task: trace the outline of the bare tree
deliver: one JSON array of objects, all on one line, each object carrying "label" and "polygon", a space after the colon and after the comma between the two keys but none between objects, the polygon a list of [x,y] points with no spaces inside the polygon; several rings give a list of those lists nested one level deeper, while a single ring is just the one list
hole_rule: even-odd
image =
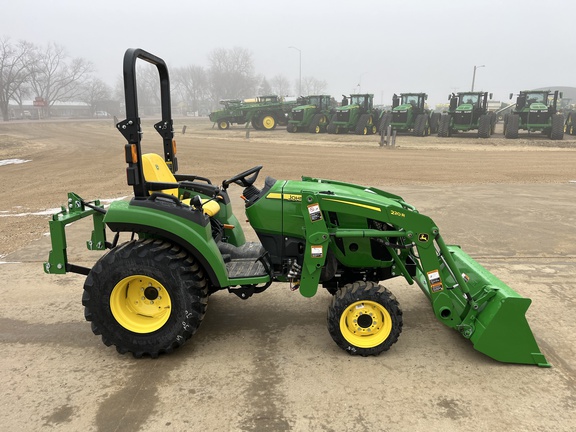
[{"label": "bare tree", "polygon": [[322,94],[326,91],[327,83],[325,80],[319,80],[310,76],[306,76],[308,77],[303,77],[302,82],[302,90],[305,95],[318,95]]},{"label": "bare tree", "polygon": [[187,66],[187,67],[175,69],[173,74],[174,90],[179,95],[188,111],[205,111],[209,109],[209,88],[208,77],[205,69],[199,66]]},{"label": "bare tree", "polygon": [[209,72],[210,74],[210,88],[214,105],[216,105],[220,99],[237,99],[250,96],[254,93],[256,85],[252,53],[246,49],[239,47],[235,47],[231,49],[219,48],[213,50],[208,56],[210,64]]},{"label": "bare tree", "polygon": [[270,81],[270,85],[273,93],[278,95],[285,96],[290,94],[291,88],[289,80],[283,75],[280,74],[273,77]]},{"label": "bare tree", "polygon": [[56,43],[49,43],[43,52],[38,51],[34,64],[30,66],[31,76],[30,84],[34,95],[38,97],[42,97],[47,105],[51,106],[56,102],[69,101],[75,98],[79,98],[82,93],[82,85],[90,78],[90,74],[93,70],[92,64],[83,58],[75,58],[69,59],[64,48]]},{"label": "bare tree", "polygon": [[9,104],[10,100],[15,100],[22,104],[22,98],[26,96],[26,89],[25,85],[30,77],[30,69],[29,67],[34,49],[33,45],[24,41],[20,41],[15,44],[10,43],[9,39],[4,39],[0,38],[0,110],[4,121],[9,121]]},{"label": "bare tree", "polygon": [[257,79],[261,82],[257,90],[258,95],[269,95],[273,93],[272,88],[269,83],[267,79],[264,77],[260,77]]},{"label": "bare tree", "polygon": [[111,96],[112,91],[110,87],[100,79],[94,78],[84,84],[82,93],[81,100],[86,103],[91,107],[91,113],[93,114],[103,102],[109,100]]}]

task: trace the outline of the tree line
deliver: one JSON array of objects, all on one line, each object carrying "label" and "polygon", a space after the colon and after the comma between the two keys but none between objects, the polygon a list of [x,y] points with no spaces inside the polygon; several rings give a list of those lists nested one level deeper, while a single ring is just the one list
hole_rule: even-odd
[{"label": "tree line", "polygon": [[[37,100],[42,101],[43,117],[50,117],[50,107],[56,103],[69,102],[85,102],[94,113],[107,100],[123,101],[123,84],[120,76],[113,88],[98,77],[93,64],[87,59],[69,56],[63,46],[52,42],[42,47],[26,41],[13,41],[5,37],[0,39],[0,109],[4,122],[10,119],[9,105],[14,103],[22,106],[24,101]],[[175,112],[184,115],[190,111],[204,115],[217,108],[220,100],[231,99],[241,99],[270,94],[286,95],[293,94],[290,80],[280,74],[269,79],[255,71],[252,51],[239,47],[228,48],[217,48],[208,53],[208,67],[193,65],[171,69],[171,98]],[[157,71],[152,65],[139,65],[137,73],[138,97],[142,114],[152,114],[158,111],[160,96]],[[327,86],[326,82],[312,77],[302,77],[301,87],[303,95],[324,93]],[[296,82],[294,88],[296,92],[299,86]],[[118,116],[122,113],[111,113]]]}]

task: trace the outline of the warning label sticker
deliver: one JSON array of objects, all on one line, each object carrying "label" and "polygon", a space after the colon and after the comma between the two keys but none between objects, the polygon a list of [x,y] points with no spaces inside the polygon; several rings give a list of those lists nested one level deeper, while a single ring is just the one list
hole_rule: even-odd
[{"label": "warning label sticker", "polygon": [[310,217],[311,221],[314,222],[321,220],[322,220],[322,214],[320,210],[320,208],[318,204],[312,204],[308,206],[308,210]]},{"label": "warning label sticker", "polygon": [[323,248],[320,244],[320,246],[311,246],[311,256],[314,258],[322,258],[323,256]]},{"label": "warning label sticker", "polygon": [[435,270],[427,272],[427,276],[429,280],[432,292],[436,293],[442,291],[443,289],[442,281],[438,270]]}]

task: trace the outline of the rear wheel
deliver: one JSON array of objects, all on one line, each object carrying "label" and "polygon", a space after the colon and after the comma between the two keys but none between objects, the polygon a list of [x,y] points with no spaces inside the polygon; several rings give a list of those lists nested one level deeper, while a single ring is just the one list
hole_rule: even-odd
[{"label": "rear wheel", "polygon": [[271,114],[265,114],[262,118],[261,123],[263,131],[264,130],[272,130],[276,128],[277,124],[276,118]]},{"label": "rear wheel", "polygon": [[479,120],[478,131],[478,137],[481,138],[489,138],[491,134],[491,118],[488,114],[480,116]]},{"label": "rear wheel", "polygon": [[552,123],[550,137],[553,140],[562,140],[564,136],[564,118],[562,114],[556,114],[552,116],[551,123]]},{"label": "rear wheel", "polygon": [[337,118],[337,115],[335,114],[331,117],[330,122],[327,127],[327,132],[330,134],[337,134],[339,133],[339,129],[337,125],[333,122],[335,122]]},{"label": "rear wheel", "polygon": [[441,117],[441,113],[435,112],[433,112],[430,116],[430,134],[437,134],[439,127],[439,122]]},{"label": "rear wheel", "polygon": [[514,139],[518,138],[519,122],[519,116],[516,114],[509,114],[506,121],[505,132],[505,138],[510,139]]},{"label": "rear wheel", "polygon": [[425,136],[429,134],[429,130],[428,117],[426,114],[420,114],[416,117],[413,130],[413,135],[421,137]]},{"label": "rear wheel", "polygon": [[333,297],[328,310],[328,329],[331,336],[337,345],[352,355],[359,355],[363,356],[376,355],[387,350],[397,341],[402,329],[402,312],[396,299],[390,291],[374,282],[359,281],[342,287]]},{"label": "rear wheel", "polygon": [[368,114],[363,114],[359,117],[355,130],[355,134],[358,135],[366,135],[370,133],[371,121],[371,116]]},{"label": "rear wheel", "polygon": [[315,114],[310,124],[308,131],[310,133],[317,133],[315,134],[322,133],[326,126],[327,120],[326,116],[322,114],[318,113],[320,114]]},{"label": "rear wheel", "polygon": [[164,241],[148,239],[128,242],[111,250],[98,261],[90,272],[85,282],[82,303],[85,308],[85,318],[92,323],[92,331],[101,337],[106,346],[115,345],[119,353],[131,352],[135,357],[149,356],[155,357],[164,352],[168,353],[179,347],[196,332],[205,314],[208,294],[208,283],[203,271],[196,261],[183,248]]},{"label": "rear wheel", "polygon": [[262,121],[260,117],[256,116],[254,116],[251,121],[251,123],[254,129],[259,130],[261,130],[262,129],[261,122]]},{"label": "rear wheel", "polygon": [[439,125],[438,134],[439,137],[447,137],[451,136],[451,132],[450,127],[451,118],[449,114],[445,114],[441,116],[441,117]]}]

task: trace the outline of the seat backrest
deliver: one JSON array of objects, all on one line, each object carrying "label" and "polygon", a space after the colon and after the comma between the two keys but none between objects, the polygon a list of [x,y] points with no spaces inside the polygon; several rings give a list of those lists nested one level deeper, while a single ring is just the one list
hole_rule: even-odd
[{"label": "seat backrest", "polygon": [[[171,172],[163,158],[157,154],[151,153],[142,155],[142,163],[145,180],[151,182],[176,183],[177,182],[172,172]],[[172,189],[162,190],[161,192],[178,197],[178,188],[174,188]]]},{"label": "seat backrest", "polygon": [[[149,182],[177,183],[177,181],[162,157],[157,154],[151,153],[142,155],[142,163],[145,180]],[[202,208],[205,214],[209,216],[214,216],[219,212],[220,208],[219,204],[216,201],[203,199],[204,204]],[[161,192],[180,198],[178,188],[174,188],[172,189],[162,190]],[[182,201],[182,202],[190,206],[190,198]]]}]

